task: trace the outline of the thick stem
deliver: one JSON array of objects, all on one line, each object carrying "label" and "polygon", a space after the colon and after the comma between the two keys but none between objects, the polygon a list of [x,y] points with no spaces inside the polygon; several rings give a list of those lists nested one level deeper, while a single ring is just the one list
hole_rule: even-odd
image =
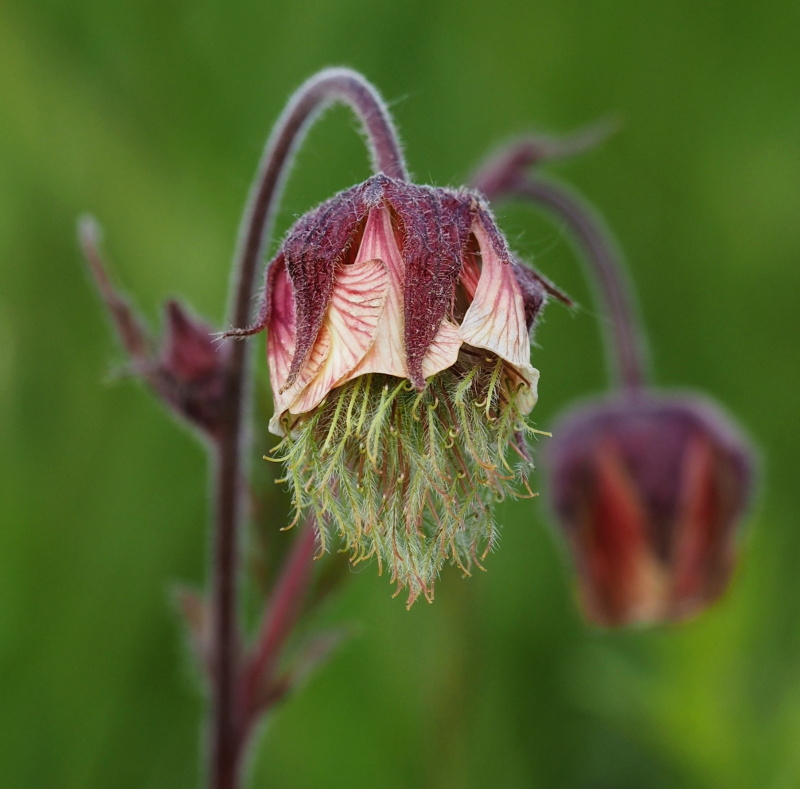
[{"label": "thick stem", "polygon": [[[213,556],[213,641],[214,667],[211,728],[212,752],[210,783],[214,789],[234,789],[238,786],[242,744],[240,740],[242,717],[237,689],[239,671],[238,544],[243,511],[243,488],[246,481],[243,459],[245,394],[248,390],[248,364],[245,344],[240,342],[233,345],[226,377],[226,396],[221,430],[216,447],[216,490]],[[241,231],[232,284],[230,315],[234,326],[247,326],[253,297],[256,271],[272,223],[274,211],[293,154],[315,116],[329,104],[340,100],[352,108],[364,126],[375,169],[397,179],[407,177],[397,136],[388,112],[375,89],[358,73],[345,69],[329,69],[321,72],[302,85],[288,103],[267,144],[250,196]]]},{"label": "thick stem", "polygon": [[229,407],[226,422],[216,449],[216,525],[214,535],[213,560],[212,701],[212,744],[210,785],[215,789],[235,789],[239,784],[240,752],[238,741],[239,711],[236,704],[235,687],[239,662],[238,646],[240,642],[238,618],[237,583],[238,528],[241,518],[242,506],[239,480],[241,476],[239,424],[241,420],[235,409]]},{"label": "thick stem", "polygon": [[610,333],[606,340],[607,351],[622,387],[631,394],[637,392],[647,381],[644,335],[635,311],[633,299],[616,244],[600,219],[587,203],[554,182],[529,177],[520,178],[509,186],[508,192],[534,201],[549,209],[565,221],[574,235],[590,267],[590,273],[597,283],[611,324]]}]

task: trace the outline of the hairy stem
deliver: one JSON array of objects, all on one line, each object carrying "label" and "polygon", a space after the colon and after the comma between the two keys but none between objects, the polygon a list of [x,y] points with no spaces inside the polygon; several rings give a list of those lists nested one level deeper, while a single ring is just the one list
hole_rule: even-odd
[{"label": "hairy stem", "polygon": [[242,739],[246,740],[250,730],[257,721],[259,715],[266,711],[263,700],[271,698],[270,687],[275,681],[274,675],[283,646],[300,616],[311,578],[312,561],[316,552],[316,534],[312,524],[307,522],[297,535],[272,592],[254,643],[250,658],[242,673],[240,690],[242,707],[244,711]]},{"label": "hairy stem", "polygon": [[[243,516],[243,490],[246,484],[246,469],[243,459],[246,402],[249,368],[244,342],[233,345],[226,376],[226,392],[220,435],[215,447],[215,522],[213,542],[213,677],[211,723],[212,756],[210,782],[213,789],[236,789],[240,779],[242,716],[237,686],[240,671],[238,605],[238,544]],[[240,233],[231,294],[230,316],[234,326],[247,326],[253,299],[256,272],[292,156],[312,121],[321,110],[337,100],[348,104],[361,121],[369,144],[374,168],[398,180],[407,177],[398,138],[387,110],[376,90],[361,75],[347,69],[329,69],[319,73],[302,85],[290,100],[268,142],[251,192]]]},{"label": "hairy stem", "polygon": [[534,201],[548,209],[566,222],[589,264],[590,273],[597,283],[611,325],[606,337],[607,354],[622,387],[631,394],[636,393],[648,381],[644,335],[635,309],[630,287],[626,277],[617,246],[599,218],[587,203],[556,183],[531,177],[517,179],[509,185],[508,193]]}]

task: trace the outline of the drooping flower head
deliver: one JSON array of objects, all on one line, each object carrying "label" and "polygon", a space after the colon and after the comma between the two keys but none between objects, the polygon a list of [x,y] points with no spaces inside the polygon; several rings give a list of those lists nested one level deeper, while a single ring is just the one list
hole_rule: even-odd
[{"label": "drooping flower head", "polygon": [[717,599],[726,589],[735,565],[738,527],[751,494],[753,471],[752,450],[737,428],[714,405],[696,398],[657,395],[647,392],[634,399],[622,398],[593,403],[570,412],[555,428],[548,450],[554,510],[568,540],[577,569],[581,602],[587,618],[599,625],[610,626],[680,620],[695,615]]},{"label": "drooping flower head", "polygon": [[414,185],[379,174],[329,200],[297,221],[268,269],[265,308],[259,327],[268,329],[268,360],[276,410],[270,430],[284,437],[276,455],[285,463],[297,512],[314,514],[324,549],[337,531],[356,562],[374,556],[413,601],[420,593],[431,598],[434,580],[444,562],[451,561],[467,572],[484,557],[496,539],[490,504],[522,485],[530,463],[524,444],[525,418],[536,402],[538,371],[530,365],[530,331],[551,287],[536,273],[514,261],[482,198],[477,193]]}]

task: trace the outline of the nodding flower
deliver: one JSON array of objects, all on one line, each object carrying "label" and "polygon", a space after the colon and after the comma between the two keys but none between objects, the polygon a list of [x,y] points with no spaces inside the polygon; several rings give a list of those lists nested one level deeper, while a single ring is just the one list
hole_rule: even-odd
[{"label": "nodding flower", "polygon": [[[536,403],[538,372],[530,363],[530,333],[548,294],[561,295],[542,277],[513,258],[482,197],[476,192],[415,185],[379,174],[323,203],[295,223],[268,269],[265,299],[259,323],[237,335],[268,331],[268,362],[276,410],[269,427],[284,438],[274,454],[285,463],[297,513],[314,514],[323,550],[337,531],[356,562],[373,557],[390,568],[392,580],[409,592],[409,604],[421,594],[431,600],[434,581],[445,561],[458,565],[465,573],[478,566],[494,544],[496,533],[490,507],[494,501],[527,486],[525,479],[531,464],[523,436],[532,429],[523,421]],[[509,462],[509,449],[519,462]]]}]

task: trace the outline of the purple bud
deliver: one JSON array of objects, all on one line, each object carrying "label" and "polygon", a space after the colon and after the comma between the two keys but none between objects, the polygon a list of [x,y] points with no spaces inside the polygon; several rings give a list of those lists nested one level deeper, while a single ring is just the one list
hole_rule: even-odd
[{"label": "purple bud", "polygon": [[215,335],[211,328],[191,315],[175,300],[166,303],[166,323],[165,334],[154,370],[159,393],[177,413],[212,434],[217,431],[225,388],[225,366],[231,347],[215,343]]},{"label": "purple bud", "polygon": [[555,515],[566,535],[578,573],[581,600],[587,619],[604,626],[679,620],[698,614],[724,592],[735,564],[737,528],[750,497],[753,484],[753,452],[737,428],[712,404],[690,397],[642,395],[586,405],[569,413],[555,429],[548,455]]},{"label": "purple bud", "polygon": [[147,327],[134,311],[123,294],[113,285],[108,275],[105,262],[98,248],[99,229],[91,218],[87,218],[79,224],[79,238],[89,265],[89,271],[129,359],[131,371],[143,379],[174,412],[213,437],[219,432],[226,385],[225,379],[231,348],[215,343],[216,336],[209,326],[193,317],[175,300],[166,303],[165,335],[156,355]]}]

